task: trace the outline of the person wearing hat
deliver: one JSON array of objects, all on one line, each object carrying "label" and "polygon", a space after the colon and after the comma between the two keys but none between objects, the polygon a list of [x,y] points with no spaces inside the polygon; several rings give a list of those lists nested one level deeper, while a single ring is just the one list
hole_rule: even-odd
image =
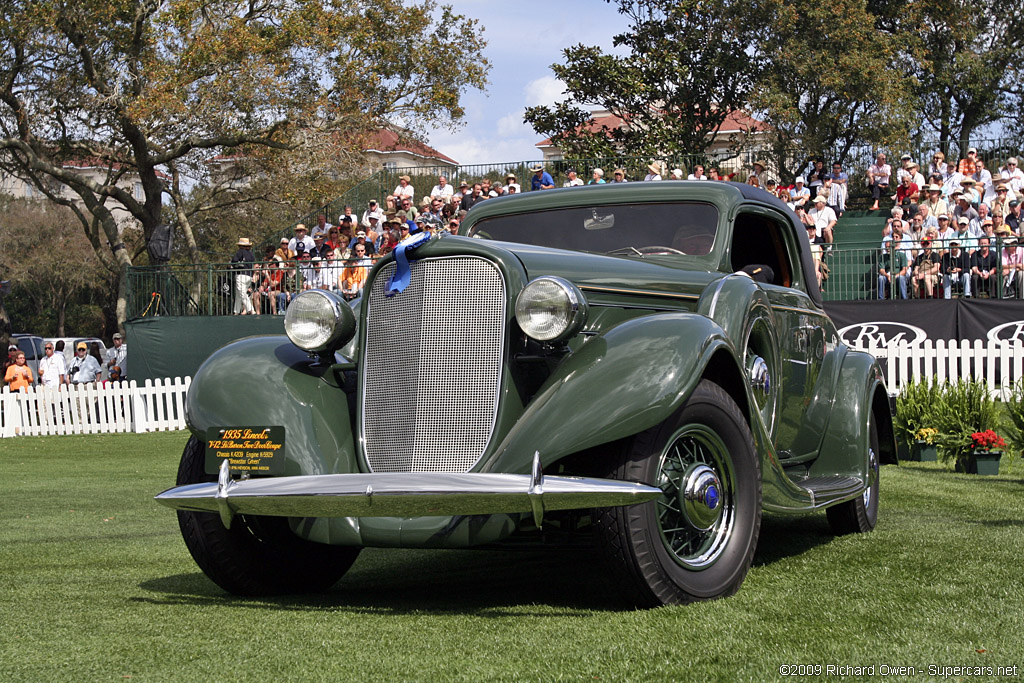
[{"label": "person wearing hat", "polygon": [[957,205],[953,211],[953,217],[958,220],[962,217],[967,217],[969,221],[978,219],[979,215],[975,209],[971,205],[971,196],[965,193],[962,193],[957,196]]},{"label": "person wearing hat", "polygon": [[234,303],[233,312],[237,315],[253,314],[254,310],[249,291],[252,283],[253,265],[255,261],[250,240],[243,237],[238,240],[238,249],[231,259],[231,265],[235,275]]},{"label": "person wearing hat", "polygon": [[644,179],[645,182],[660,181],[662,180],[662,170],[660,162],[654,161],[647,165],[648,172]]},{"label": "person wearing hat", "polygon": [[994,213],[998,213],[1007,216],[1010,212],[1010,201],[1017,198],[1011,197],[1010,186],[1006,181],[1000,180],[996,185],[994,189],[994,195],[987,203]]},{"label": "person wearing hat", "polygon": [[1015,234],[1020,235],[1024,219],[1022,216],[1023,209],[1020,200],[1016,199],[1007,202],[1007,211],[1003,213],[1004,223]]},{"label": "person wearing hat", "polygon": [[751,175],[757,178],[760,185],[762,180],[767,178],[767,163],[763,160],[756,160],[752,166],[752,170],[749,175]]},{"label": "person wearing hat", "polygon": [[388,198],[389,206],[397,208],[402,199],[408,198],[411,204],[415,197],[415,192],[414,187],[410,184],[411,180],[410,176],[402,174],[399,178],[399,183],[392,194]]},{"label": "person wearing hat", "polygon": [[300,251],[296,246],[300,241],[303,245],[302,251],[307,252],[312,250],[315,246],[314,240],[307,234],[307,230],[305,225],[300,223],[294,227],[295,236],[289,241],[288,246],[290,253],[294,255]]},{"label": "person wearing hat", "polygon": [[553,179],[550,174],[545,171],[542,165],[538,164],[529,168],[534,175],[531,179],[531,190],[535,191],[545,189],[552,189],[555,187]]},{"label": "person wearing hat", "polygon": [[[581,186],[585,183],[579,178],[575,169],[570,168],[567,172],[567,179],[565,183],[563,183],[563,187],[572,187]],[[506,182],[508,179],[506,177]],[[514,175],[513,178],[514,181]]]},{"label": "person wearing hat", "polygon": [[830,250],[833,240],[833,231],[837,221],[837,217],[833,209],[827,206],[827,198],[823,195],[818,194],[813,201],[813,209],[808,212],[809,218],[813,221],[818,233],[825,241],[829,246],[825,248]]},{"label": "person wearing hat", "polygon": [[278,248],[275,251],[275,257],[279,257],[283,260],[287,260],[293,257],[293,255],[290,251],[289,246],[289,237],[281,237]]},{"label": "person wearing hat", "polygon": [[607,182],[604,178],[604,173],[603,169],[599,168],[595,168],[592,173],[592,179],[587,183],[588,185],[603,184]]},{"label": "person wearing hat", "polygon": [[811,197],[810,190],[805,187],[805,178],[799,175],[794,181],[794,187],[789,190],[790,200],[794,207],[802,207],[806,209],[811,202]]},{"label": "person wearing hat", "polygon": [[[504,187],[505,193],[518,193],[522,191],[520,185],[517,181],[516,175],[512,173],[507,173],[505,177],[505,183]],[[583,185],[582,180],[578,184]],[[575,171],[570,170],[571,173],[575,173]],[[566,187],[571,186],[566,183]]]},{"label": "person wearing hat", "polygon": [[959,240],[954,238],[948,243],[949,249],[941,256],[941,270],[943,278],[944,298],[950,300],[953,289],[959,289],[965,297],[971,297],[971,272],[970,257],[966,251],[962,249]]},{"label": "person wearing hat", "polygon": [[430,193],[430,198],[439,198],[443,201],[449,201],[453,194],[454,194],[455,188],[449,184],[446,176],[442,174],[438,178],[438,183],[432,189]]},{"label": "person wearing hat", "polygon": [[970,197],[970,202],[973,206],[979,204],[981,200],[981,193],[979,192],[977,183],[972,177],[967,177],[961,180],[961,186],[963,189],[963,195]]},{"label": "person wearing hat", "polygon": [[810,251],[817,281],[819,288],[821,287],[824,279],[821,267],[822,251],[822,245],[825,241],[817,234],[815,225],[811,222],[807,222],[805,225],[810,246]]},{"label": "person wearing hat", "polygon": [[876,157],[875,163],[870,166],[867,172],[867,180],[872,192],[873,204],[869,210],[878,210],[880,198],[888,189],[892,172],[891,166],[886,163],[886,156],[883,152],[879,152]]},{"label": "person wearing hat", "polygon": [[975,175],[976,169],[977,149],[973,147],[970,147],[967,152],[966,158],[960,160],[957,169],[960,174],[965,177]]},{"label": "person wearing hat", "polygon": [[107,349],[106,358],[106,365],[109,370],[116,366],[121,368],[121,379],[124,380],[128,378],[127,367],[127,347],[120,332],[116,332],[112,338],[112,348]]},{"label": "person wearing hat", "polygon": [[[379,206],[377,200],[371,199],[368,203],[367,209],[363,212],[359,223],[365,227],[369,225],[369,220],[371,216],[376,216],[379,224],[382,224],[385,220],[383,212]],[[353,225],[356,224],[353,218]]]},{"label": "person wearing hat", "polygon": [[102,375],[102,370],[98,361],[88,353],[88,346],[85,341],[81,341],[76,344],[75,351],[75,356],[68,369],[69,383],[76,384],[85,384],[99,381]]},{"label": "person wearing hat", "polygon": [[913,263],[912,276],[915,298],[933,298],[935,294],[935,288],[937,284],[941,266],[941,260],[939,254],[932,250],[931,240],[927,237],[921,241],[922,250]]},{"label": "person wearing hat", "polygon": [[1011,235],[1002,240],[1003,248],[1001,262],[1002,266],[1003,288],[1003,298],[1022,298],[1022,285],[1024,285],[1024,253],[1019,249],[1017,239]]},{"label": "person wearing hat", "polygon": [[942,190],[941,186],[934,184],[930,184],[925,187],[927,198],[920,204],[923,206],[928,206],[931,214],[936,217],[948,213],[948,208],[947,204],[941,195]]},{"label": "person wearing hat", "polygon": [[[680,180],[684,179],[685,175],[682,169],[678,168],[675,168],[670,171],[669,178],[671,180]],[[704,178],[706,181],[707,177]]]}]

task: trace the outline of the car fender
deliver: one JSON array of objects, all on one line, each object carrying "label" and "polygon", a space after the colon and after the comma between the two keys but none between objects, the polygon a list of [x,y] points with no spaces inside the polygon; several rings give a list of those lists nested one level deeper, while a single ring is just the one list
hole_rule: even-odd
[{"label": "car fender", "polygon": [[861,477],[866,476],[867,461],[866,454],[871,440],[867,428],[869,414],[874,419],[879,432],[880,460],[886,462],[894,459],[895,447],[891,420],[881,370],[872,354],[850,350],[844,355],[838,377],[834,400],[818,457],[810,467],[809,476],[838,474]]},{"label": "car fender", "polygon": [[204,440],[210,427],[285,426],[285,475],[309,475],[360,471],[356,454],[350,409],[344,393],[333,380],[330,368],[312,359],[283,335],[244,338],[222,347],[208,358],[195,374],[186,398],[186,419],[189,428],[198,439]]},{"label": "car fender", "polygon": [[718,349],[728,347],[729,357],[736,358],[730,343],[716,322],[698,314],[673,312],[633,318],[590,338],[578,349],[560,363],[529,404],[519,420],[481,466],[482,471],[528,472],[534,453],[539,451],[543,464],[548,465],[566,455],[633,435],[660,423],[679,408],[700,380],[702,370]]}]

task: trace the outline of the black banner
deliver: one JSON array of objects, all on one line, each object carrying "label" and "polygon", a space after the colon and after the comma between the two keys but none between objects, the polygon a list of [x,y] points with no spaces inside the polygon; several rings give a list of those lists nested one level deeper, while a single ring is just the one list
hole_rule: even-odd
[{"label": "black banner", "polygon": [[838,329],[844,342],[852,345],[865,346],[872,341],[882,345],[901,340],[913,343],[929,339],[933,341],[942,340],[1024,341],[1024,300],[982,300],[961,298],[946,300],[866,301],[826,302],[825,308]]}]

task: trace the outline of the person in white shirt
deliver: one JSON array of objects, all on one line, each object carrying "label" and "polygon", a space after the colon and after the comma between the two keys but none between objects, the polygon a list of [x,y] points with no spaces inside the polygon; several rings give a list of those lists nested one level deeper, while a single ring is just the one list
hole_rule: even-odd
[{"label": "person in white shirt", "polygon": [[[504,187],[506,193],[512,192],[517,193],[521,193],[521,185],[517,182],[517,178],[514,174],[510,173],[506,175],[505,181],[506,183]],[[466,194],[472,194],[468,187]]]},{"label": "person in white shirt", "polygon": [[835,213],[831,208],[827,206],[827,199],[822,195],[818,195],[814,200],[814,209],[808,212],[808,216],[812,219],[819,233],[830,246],[833,241],[833,229],[838,221]]},{"label": "person in white shirt", "polygon": [[1007,181],[1011,189],[1015,194],[1019,194],[1024,188],[1024,172],[1018,166],[1018,158],[1012,157],[1007,160],[1006,166],[1000,172],[1000,177]]},{"label": "person in white shirt", "polygon": [[107,350],[107,368],[111,369],[116,366],[120,368],[122,381],[128,379],[127,362],[127,346],[124,344],[122,334],[116,333],[112,336],[113,347]]},{"label": "person in white shirt", "polygon": [[67,384],[67,376],[66,363],[63,354],[54,354],[54,347],[52,342],[46,342],[44,348],[45,356],[39,361],[38,368],[39,381],[42,386],[49,388],[56,388],[63,384]]},{"label": "person in white shirt", "polygon": [[299,224],[294,227],[295,237],[289,241],[288,248],[291,254],[295,254],[298,250],[296,246],[298,242],[302,242],[304,246],[303,251],[308,252],[312,251],[316,247],[314,240],[307,234],[307,230],[305,224]]},{"label": "person in white shirt", "polygon": [[[570,187],[583,186],[584,182],[578,176],[577,172],[573,169],[569,169],[567,173],[567,181],[563,183],[563,187]],[[512,177],[514,181],[514,176],[512,176]]]},{"label": "person in white shirt", "polygon": [[[810,190],[804,186],[805,180],[801,175],[794,180],[794,188],[789,191],[792,203],[796,206],[800,206],[806,208],[811,199]],[[818,235],[823,236],[819,228]]]},{"label": "person in white shirt", "polygon": [[688,175],[687,178],[689,180],[707,180],[708,178],[704,174],[704,167],[700,164],[696,164],[693,170],[694,172]]},{"label": "person in white shirt", "polygon": [[649,172],[644,179],[645,182],[658,181],[662,181],[662,170],[659,162],[653,162],[647,166]]},{"label": "person in white shirt", "polygon": [[411,180],[410,176],[406,175],[399,176],[399,184],[388,198],[389,205],[393,211],[400,205],[402,198],[407,198],[412,202],[415,198],[415,192],[414,187],[410,184]]},{"label": "person in white shirt", "polygon": [[434,186],[430,193],[430,198],[441,198],[442,200],[447,201],[454,195],[455,188],[449,184],[448,184],[446,176],[440,175],[438,179],[438,184]]},{"label": "person in white shirt", "polygon": [[102,372],[99,362],[92,356],[88,354],[88,348],[86,342],[79,342],[76,346],[76,354],[68,369],[69,383],[78,384],[83,384],[97,382],[101,378]]}]

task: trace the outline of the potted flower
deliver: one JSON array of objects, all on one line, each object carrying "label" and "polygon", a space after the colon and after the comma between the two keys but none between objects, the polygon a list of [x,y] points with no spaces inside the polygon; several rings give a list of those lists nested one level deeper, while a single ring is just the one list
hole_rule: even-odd
[{"label": "potted flower", "polygon": [[933,462],[937,461],[937,447],[935,444],[935,439],[938,434],[938,430],[929,427],[925,427],[916,431],[914,435],[915,440],[912,445],[910,456],[910,460],[914,461],[929,462]]},{"label": "potted flower", "polygon": [[966,456],[958,460],[958,468],[968,473],[983,475],[997,475],[999,471],[999,464],[1003,450],[1006,446],[1004,439],[993,430],[989,429],[984,431],[971,433],[971,441]]}]

